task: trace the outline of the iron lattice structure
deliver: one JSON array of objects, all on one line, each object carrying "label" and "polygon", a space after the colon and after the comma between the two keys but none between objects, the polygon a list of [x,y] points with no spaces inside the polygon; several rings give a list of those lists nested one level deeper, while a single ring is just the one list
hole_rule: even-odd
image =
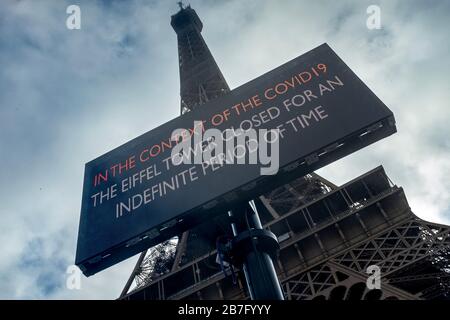
[{"label": "iron lattice structure", "polygon": [[180,79],[181,113],[187,112],[230,91],[229,87],[222,74],[201,33],[203,25],[195,11],[190,6],[183,8],[176,14],[171,17],[171,24],[177,34],[178,42],[179,65]]},{"label": "iron lattice structure", "polygon": [[[296,300],[325,299],[353,300],[390,299],[449,299],[450,265],[448,258],[450,253],[450,227],[421,220],[412,213],[402,188],[393,184],[381,166],[339,187],[315,174],[306,175],[255,199],[263,226],[271,231],[278,237],[281,249],[274,264],[286,298]],[[130,278],[121,295],[120,299],[249,299],[243,274],[238,269],[236,285],[223,273],[216,259],[215,242],[218,236],[231,233],[227,216],[223,214],[179,236],[175,249],[174,239],[142,253]],[[172,17],[172,25],[178,36],[178,48],[180,60],[181,102],[181,112],[189,111],[214,98],[228,92],[229,88],[201,35],[202,23],[193,9],[186,7]],[[366,270],[371,265],[379,266],[381,273],[381,289],[369,290],[366,285],[368,277]],[[133,281],[137,285],[130,290]]]}]

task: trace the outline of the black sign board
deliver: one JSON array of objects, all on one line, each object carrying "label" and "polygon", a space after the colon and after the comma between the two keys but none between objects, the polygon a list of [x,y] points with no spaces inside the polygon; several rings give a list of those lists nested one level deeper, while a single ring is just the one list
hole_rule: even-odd
[{"label": "black sign board", "polygon": [[[237,88],[229,93],[140,136],[86,164],[76,262],[85,275],[91,275],[171,237],[231,208],[242,201],[247,201],[263,193],[336,160],[391,134],[396,131],[393,114],[348,67],[326,43],[303,55]],[[187,138],[196,130],[194,121],[201,124],[202,129],[216,128],[222,131],[228,128],[279,129],[279,169],[276,175],[261,175],[261,165],[249,164],[215,166],[211,165],[190,164],[172,165],[170,158],[172,149],[176,143],[170,139],[175,129],[183,128]]]}]

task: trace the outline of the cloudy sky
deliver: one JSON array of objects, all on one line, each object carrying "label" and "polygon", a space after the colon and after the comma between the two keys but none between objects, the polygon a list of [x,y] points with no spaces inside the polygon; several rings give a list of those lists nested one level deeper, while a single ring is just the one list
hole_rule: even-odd
[{"label": "cloudy sky", "polygon": [[[177,11],[176,1],[122,1],[2,0],[0,6],[0,206],[0,299],[71,299],[113,299],[118,296],[136,261],[136,256],[90,278],[83,277],[80,290],[66,289],[66,268],[74,263],[80,207],[84,164],[111,149],[177,116],[179,111],[179,86],[176,36],[170,25],[170,15]],[[450,73],[450,1],[351,1],[191,0],[191,4],[204,22],[203,35],[231,87],[236,87],[325,42],[329,44],[341,57],[390,108],[396,116],[398,133],[320,170],[320,174],[336,183],[341,184],[381,164],[395,183],[403,186],[412,209],[420,218],[450,225],[450,91],[448,77]],[[66,25],[66,7],[75,3],[81,7],[81,30],[67,30]],[[367,7],[371,4],[379,5],[381,12],[381,30],[370,30],[366,27]]]}]

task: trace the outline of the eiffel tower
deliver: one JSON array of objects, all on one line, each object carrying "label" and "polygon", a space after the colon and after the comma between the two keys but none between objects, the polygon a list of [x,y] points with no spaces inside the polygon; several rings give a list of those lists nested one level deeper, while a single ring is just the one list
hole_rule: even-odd
[{"label": "eiffel tower", "polygon": [[[403,189],[392,182],[381,165],[339,187],[315,173],[302,177],[259,197],[255,201],[263,227],[273,232],[278,238],[281,248],[274,264],[286,299],[299,300],[368,300],[391,299],[409,300],[422,299],[449,299],[450,295],[450,227],[422,220],[415,216],[409,206]],[[142,253],[119,299],[134,300],[197,299],[250,299],[242,272],[238,269],[234,277],[223,272],[217,260],[216,240],[219,236],[232,233],[227,216],[223,214],[172,239],[164,242]],[[178,42],[181,101],[181,113],[188,112],[217,97],[231,91],[201,34],[203,25],[195,11],[190,6],[184,7],[180,2],[180,11],[171,17],[171,24],[177,34]],[[374,266],[380,273],[381,287],[369,289],[368,282],[370,266]]]}]

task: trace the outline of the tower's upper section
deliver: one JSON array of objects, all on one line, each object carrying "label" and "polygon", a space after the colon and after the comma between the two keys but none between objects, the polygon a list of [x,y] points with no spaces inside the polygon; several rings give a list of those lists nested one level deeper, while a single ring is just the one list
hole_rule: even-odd
[{"label": "tower's upper section", "polygon": [[188,28],[195,28],[198,32],[202,32],[203,25],[200,19],[195,11],[188,5],[185,9],[180,5],[181,9],[179,12],[171,16],[171,25],[174,29],[177,34],[184,31]]},{"label": "tower's upper section", "polygon": [[171,24],[177,34],[179,62],[180,78],[181,113],[193,110],[203,104],[224,94],[230,90],[222,74],[201,34],[203,25],[200,19],[196,13],[190,6],[185,7],[179,2],[180,7],[179,11],[171,17]]}]

